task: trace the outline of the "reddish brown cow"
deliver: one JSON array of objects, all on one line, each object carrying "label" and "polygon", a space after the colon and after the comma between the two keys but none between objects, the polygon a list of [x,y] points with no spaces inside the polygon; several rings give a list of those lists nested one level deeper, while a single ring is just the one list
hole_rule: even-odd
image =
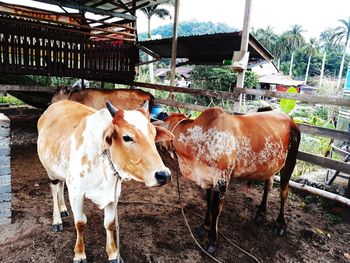
[{"label": "reddish brown cow", "polygon": [[199,234],[203,236],[208,235],[208,252],[213,253],[216,247],[217,233],[217,225],[223,204],[228,184],[233,177],[250,180],[264,180],[265,184],[263,198],[255,217],[258,221],[265,215],[268,192],[272,186],[273,176],[280,171],[281,181],[281,188],[280,192],[281,202],[280,212],[277,221],[278,225],[277,230],[278,235],[282,235],[285,231],[284,207],[288,192],[288,183],[294,168],[300,140],[300,131],[292,119],[286,114],[275,112],[262,112],[241,116],[229,115],[219,108],[212,108],[203,112],[197,119],[193,120],[182,114],[171,114],[161,125],[172,131],[175,136],[173,143],[162,144],[169,150],[175,150],[181,171],[184,176],[194,181],[203,188],[207,189],[207,199],[208,207],[204,223],[200,228]]},{"label": "reddish brown cow", "polygon": [[152,94],[146,92],[138,89],[115,89],[111,90],[105,89],[84,89],[77,91],[73,90],[69,91],[63,88],[62,88],[56,92],[52,99],[52,103],[62,100],[66,99],[78,102],[85,105],[93,108],[99,110],[104,108],[106,99],[107,99],[114,105],[119,109],[127,110],[131,110],[142,107],[146,101],[149,101],[149,109],[152,109],[153,103],[154,98]]}]

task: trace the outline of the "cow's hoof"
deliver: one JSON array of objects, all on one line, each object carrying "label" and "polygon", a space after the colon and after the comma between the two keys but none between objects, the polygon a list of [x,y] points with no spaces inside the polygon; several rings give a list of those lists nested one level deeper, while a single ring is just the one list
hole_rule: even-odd
[{"label": "cow's hoof", "polygon": [[52,225],[52,228],[53,232],[59,232],[63,231],[63,225],[61,224],[56,224]]},{"label": "cow's hoof", "polygon": [[73,260],[73,263],[88,263],[87,259],[85,258],[86,259]]},{"label": "cow's hoof", "polygon": [[284,226],[277,226],[276,231],[276,235],[280,237],[284,236],[286,232],[286,227]]},{"label": "cow's hoof", "polygon": [[[109,263],[118,263],[118,261],[117,259],[112,259],[114,260],[109,260]],[[120,262],[119,263],[124,263],[124,261],[122,257],[120,257]]]},{"label": "cow's hoof", "polygon": [[68,217],[69,215],[68,211],[67,210],[65,211],[60,212],[62,218]]},{"label": "cow's hoof", "polygon": [[260,211],[261,210],[258,210],[255,215],[254,218],[254,222],[258,224],[262,223],[265,219],[266,217],[265,213]]},{"label": "cow's hoof", "polygon": [[208,253],[213,254],[216,250],[216,245],[208,245],[207,250]]},{"label": "cow's hoof", "polygon": [[208,231],[203,225],[201,225],[198,230],[198,235],[200,238],[204,238],[207,237]]}]

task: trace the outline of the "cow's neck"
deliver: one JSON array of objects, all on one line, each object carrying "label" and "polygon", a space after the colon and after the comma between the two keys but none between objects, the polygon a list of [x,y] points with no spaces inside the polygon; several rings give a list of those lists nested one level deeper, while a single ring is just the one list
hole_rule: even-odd
[{"label": "cow's neck", "polygon": [[121,179],[121,175],[120,174],[115,167],[111,158],[111,154],[109,149],[105,149],[102,154],[102,157],[107,159],[108,164],[113,173],[113,175],[117,177],[117,179]]}]

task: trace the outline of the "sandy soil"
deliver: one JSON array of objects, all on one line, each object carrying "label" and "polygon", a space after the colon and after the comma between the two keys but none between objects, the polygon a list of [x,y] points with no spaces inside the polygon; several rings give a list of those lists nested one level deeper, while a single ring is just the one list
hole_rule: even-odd
[{"label": "sandy soil", "polygon": [[[350,251],[350,225],[346,215],[349,211],[344,208],[334,206],[332,210],[343,215],[343,220],[335,225],[330,225],[329,214],[316,203],[308,204],[304,197],[291,193],[289,197],[286,213],[288,232],[283,238],[277,237],[274,232],[279,203],[278,190],[274,189],[269,198],[269,208],[266,222],[257,226],[252,219],[262,195],[262,186],[256,185],[248,194],[244,184],[232,183],[228,192],[226,201],[220,221],[220,228],[231,240],[252,253],[262,262],[350,262],[346,257]],[[12,157],[13,185],[13,224],[0,227],[0,262],[5,263],[19,262],[23,263],[32,262],[42,263],[53,262],[72,262],[75,239],[75,232],[72,214],[64,220],[64,232],[56,233],[51,232],[51,223],[52,203],[47,176],[38,159],[35,146],[13,148]],[[187,230],[180,211],[176,208],[146,204],[129,204],[121,203],[118,207],[121,230],[121,247],[122,255],[127,263],[150,262],[158,263],[179,262],[186,263],[213,262],[196,247]],[[108,262],[105,250],[105,236],[102,211],[90,202],[86,201],[85,211],[88,219],[88,227],[85,240],[87,256],[90,263]],[[148,188],[137,182],[125,182],[123,185],[121,202],[136,200],[177,204],[176,179],[171,184],[162,188]],[[205,211],[204,191],[191,182],[181,177],[181,190],[185,206],[188,210],[204,215]],[[223,262],[255,262],[220,237],[218,241],[218,248],[215,256]],[[193,214],[188,214],[189,222],[195,233],[202,220]],[[165,161],[174,171],[177,167],[165,156]],[[199,241],[204,246],[205,240]]]}]

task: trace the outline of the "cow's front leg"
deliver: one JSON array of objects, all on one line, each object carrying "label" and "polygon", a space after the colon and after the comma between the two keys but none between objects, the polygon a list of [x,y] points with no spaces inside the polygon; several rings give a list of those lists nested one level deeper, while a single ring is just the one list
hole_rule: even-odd
[{"label": "cow's front leg", "polygon": [[[106,230],[106,251],[108,255],[108,259],[110,263],[118,263],[117,258],[119,252],[119,248],[116,245],[114,235],[115,223],[116,207],[115,203],[110,203],[109,205],[104,208],[104,226]],[[119,263],[123,263],[124,261],[121,257]]]},{"label": "cow's front leg", "polygon": [[203,225],[201,225],[198,231],[198,234],[200,238],[203,238],[207,236],[209,229],[211,225],[212,220],[211,209],[211,204],[212,200],[213,190],[214,189],[210,188],[206,190],[207,195],[206,200],[207,198],[207,210],[205,218]]},{"label": "cow's front leg", "polygon": [[86,255],[85,253],[84,238],[84,234],[86,227],[87,219],[84,213],[83,212],[83,198],[84,200],[83,194],[79,193],[76,193],[72,194],[70,190],[70,196],[69,196],[71,207],[73,213],[75,225],[76,230],[77,234],[76,242],[74,250],[75,253],[73,263],[87,263]]},{"label": "cow's front leg", "polygon": [[225,181],[220,181],[214,186],[213,191],[211,204],[211,208],[212,222],[209,230],[208,237],[208,245],[207,250],[209,253],[213,253],[216,249],[216,245],[218,229],[218,222],[224,201],[227,188],[227,182]]}]

